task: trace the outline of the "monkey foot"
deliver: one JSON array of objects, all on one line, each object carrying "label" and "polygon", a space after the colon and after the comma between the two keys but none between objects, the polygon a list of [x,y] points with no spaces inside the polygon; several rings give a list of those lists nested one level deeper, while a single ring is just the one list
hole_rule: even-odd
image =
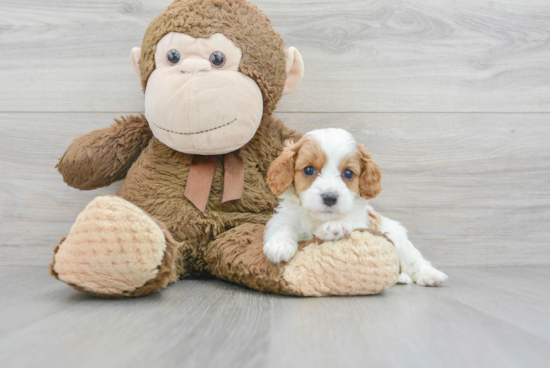
[{"label": "monkey foot", "polygon": [[308,296],[343,295],[363,295],[376,294],[396,284],[399,274],[399,260],[394,246],[385,237],[366,231],[356,231],[340,240],[323,242],[319,240],[314,240],[301,245],[297,253],[285,267],[282,276],[290,288],[296,294]]},{"label": "monkey foot", "polygon": [[394,245],[381,234],[372,233],[368,231],[356,231],[340,240],[323,242],[318,240],[301,243],[294,257],[288,263],[272,264],[263,253],[263,239],[264,225],[243,224],[219,236],[210,246],[206,257],[211,271],[214,275],[229,281],[238,282],[254,289],[273,293],[303,296],[352,295],[366,295],[378,293],[392,286],[399,280],[399,260]]},{"label": "monkey foot", "polygon": [[119,197],[113,196],[100,196],[95,199],[81,212],[69,233],[54,250],[54,257],[50,269],[53,276],[79,290],[103,297],[141,296],[166,287],[168,283],[176,280],[175,261],[178,245],[167,231],[137,206]]}]

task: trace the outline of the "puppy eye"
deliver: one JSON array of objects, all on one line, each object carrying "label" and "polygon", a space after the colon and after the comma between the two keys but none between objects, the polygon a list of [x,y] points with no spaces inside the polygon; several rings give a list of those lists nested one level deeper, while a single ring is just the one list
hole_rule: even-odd
[{"label": "puppy eye", "polygon": [[226,60],[225,56],[222,52],[218,51],[214,52],[210,55],[210,61],[213,67],[220,68],[225,64]]},{"label": "puppy eye", "polygon": [[309,166],[303,169],[303,171],[304,175],[309,176],[311,176],[315,174],[316,172],[315,168],[311,166]]},{"label": "puppy eye", "polygon": [[175,65],[179,63],[181,57],[179,51],[175,49],[171,49],[173,50],[168,51],[167,55],[167,59],[168,61],[171,65]]},{"label": "puppy eye", "polygon": [[354,173],[351,170],[347,169],[343,171],[343,177],[346,179],[352,179],[354,177]]}]

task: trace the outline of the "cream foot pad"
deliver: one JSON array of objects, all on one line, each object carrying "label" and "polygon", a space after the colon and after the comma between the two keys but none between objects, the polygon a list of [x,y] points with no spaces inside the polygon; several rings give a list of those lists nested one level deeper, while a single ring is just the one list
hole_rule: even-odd
[{"label": "cream foot pad", "polygon": [[53,269],[60,280],[89,292],[114,295],[131,292],[157,277],[166,248],[165,236],[160,227],[142,210],[133,204],[119,197],[113,196],[100,196],[95,199],[81,212],[66,238],[60,245],[54,257]]},{"label": "cream foot pad", "polygon": [[394,245],[383,237],[374,235],[368,232],[356,231],[340,241],[314,242],[299,250],[285,268],[283,275],[284,280],[288,283],[288,287],[298,294],[309,296],[342,295],[365,295],[378,293],[392,286],[397,282],[399,274],[399,260]]}]

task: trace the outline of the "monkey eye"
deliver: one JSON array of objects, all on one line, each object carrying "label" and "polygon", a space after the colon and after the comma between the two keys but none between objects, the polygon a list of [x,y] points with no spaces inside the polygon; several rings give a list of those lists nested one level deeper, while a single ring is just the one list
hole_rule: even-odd
[{"label": "monkey eye", "polygon": [[225,56],[222,52],[218,51],[214,51],[210,56],[210,61],[213,67],[220,68],[225,64],[226,60]]},{"label": "monkey eye", "polygon": [[303,168],[303,172],[305,176],[311,176],[315,175],[316,171],[314,167],[310,166]]},{"label": "monkey eye", "polygon": [[346,179],[352,179],[354,177],[354,173],[351,170],[347,169],[343,171],[343,177]]},{"label": "monkey eye", "polygon": [[168,62],[172,65],[175,65],[179,63],[181,57],[179,51],[175,49],[171,49],[167,54],[167,58]]}]

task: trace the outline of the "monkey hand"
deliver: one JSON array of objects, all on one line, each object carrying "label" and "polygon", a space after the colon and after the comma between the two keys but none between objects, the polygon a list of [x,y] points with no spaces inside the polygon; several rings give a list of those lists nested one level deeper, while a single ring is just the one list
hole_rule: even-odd
[{"label": "monkey hand", "polygon": [[149,142],[152,136],[146,120],[142,114],[138,116],[129,116],[116,120],[116,124],[104,129],[93,131],[78,138],[72,143],[60,159],[56,167],[62,175],[65,182],[72,187],[83,190],[90,190],[109,185],[124,178],[129,168]]}]

